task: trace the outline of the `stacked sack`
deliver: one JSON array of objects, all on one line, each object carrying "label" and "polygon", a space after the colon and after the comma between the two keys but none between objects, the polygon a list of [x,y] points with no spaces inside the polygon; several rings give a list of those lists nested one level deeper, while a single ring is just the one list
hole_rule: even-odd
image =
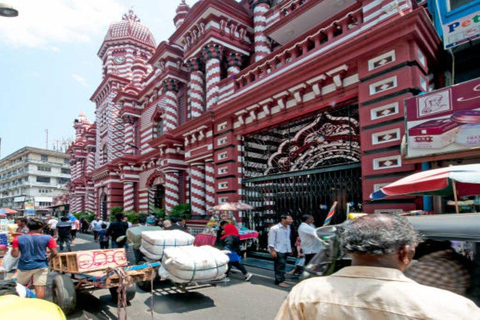
[{"label": "stacked sack", "polygon": [[141,245],[139,249],[144,256],[151,260],[161,260],[164,255],[164,251],[168,248],[176,247],[193,246],[194,240],[193,236],[185,232],[178,230],[160,230],[158,231],[145,231],[141,232]]},{"label": "stacked sack", "polygon": [[176,283],[185,283],[201,281],[207,281],[218,280],[224,278],[228,267],[229,257],[218,249],[211,246],[205,246],[197,247],[191,246],[189,247],[178,247],[165,249],[161,266],[159,270],[159,274],[162,278],[171,280]]}]

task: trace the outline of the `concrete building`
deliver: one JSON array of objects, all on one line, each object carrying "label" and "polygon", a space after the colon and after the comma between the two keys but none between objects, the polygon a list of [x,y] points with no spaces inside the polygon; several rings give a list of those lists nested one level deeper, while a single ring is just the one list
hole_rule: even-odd
[{"label": "concrete building", "polygon": [[75,120],[77,139],[69,149],[75,177],[70,192],[72,196],[85,194],[78,206],[90,206],[95,213],[106,214],[112,207],[120,206],[127,210],[148,212],[154,207],[164,208],[168,214],[177,203],[190,203],[194,218],[204,218],[213,205],[226,201],[245,201],[256,207],[249,215],[238,213],[238,220],[259,231],[262,244],[270,225],[278,220],[278,214],[289,213],[296,218],[307,212],[315,214],[317,221],[323,221],[332,203],[338,201],[336,221],[344,220],[348,203],[367,212],[396,212],[421,208],[422,200],[404,196],[371,203],[369,195],[382,186],[421,169],[420,163],[406,161],[402,149],[402,138],[405,134],[404,100],[445,86],[448,67],[444,62],[446,58],[425,1],[419,3],[401,0],[322,0],[249,0],[201,0],[191,8],[183,1],[179,4],[174,21],[177,31],[157,46],[153,36],[132,11],[110,27],[98,53],[103,63],[104,79],[90,99],[96,104],[96,118],[93,124],[84,119]]},{"label": "concrete building", "polygon": [[52,205],[53,198],[59,196],[68,192],[67,184],[70,182],[70,169],[69,158],[67,154],[60,152],[30,147],[24,147],[0,160],[0,207],[7,207],[12,208],[20,212],[25,212],[26,207],[34,210],[38,213],[44,212],[48,212],[48,207]]}]

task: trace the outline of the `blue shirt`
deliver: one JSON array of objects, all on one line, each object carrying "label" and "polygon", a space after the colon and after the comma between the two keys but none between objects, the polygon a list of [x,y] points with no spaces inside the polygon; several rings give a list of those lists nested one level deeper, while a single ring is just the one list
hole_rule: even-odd
[{"label": "blue shirt", "polygon": [[31,270],[48,267],[48,263],[46,251],[47,248],[56,248],[56,243],[54,239],[49,235],[37,234],[30,234],[24,235],[15,238],[12,244],[13,248],[19,248],[20,254],[18,265],[18,270],[24,271]]},{"label": "blue shirt", "polygon": [[101,229],[98,231],[99,235],[99,241],[102,242],[108,242],[109,240],[109,236],[107,236],[107,229]]}]

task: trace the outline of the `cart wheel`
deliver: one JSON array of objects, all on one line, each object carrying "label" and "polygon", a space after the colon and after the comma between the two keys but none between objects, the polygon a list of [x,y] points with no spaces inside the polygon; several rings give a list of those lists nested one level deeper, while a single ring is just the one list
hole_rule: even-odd
[{"label": "cart wheel", "polygon": [[[129,301],[133,300],[136,294],[136,287],[132,285],[133,286],[127,286],[126,291],[126,297],[127,301]],[[117,286],[112,288],[109,288],[109,289],[112,299],[113,302],[117,302],[118,298]]]},{"label": "cart wheel", "polygon": [[[145,281],[140,281],[136,282],[137,287],[141,290],[147,292],[152,292],[151,283],[150,279]],[[154,284],[160,281],[160,278],[157,271],[155,269],[154,274],[155,272]],[[140,265],[148,263],[147,262],[141,260],[136,264]]]},{"label": "cart wheel", "polygon": [[57,274],[53,280],[52,286],[52,290],[53,302],[57,304],[61,308],[63,312],[67,315],[71,314],[75,310],[77,297],[75,287],[73,282],[68,276],[61,274]]},{"label": "cart wheel", "polygon": [[140,281],[136,283],[137,287],[141,290],[146,292],[150,292],[152,291],[151,282],[152,281],[149,280],[145,281]]}]

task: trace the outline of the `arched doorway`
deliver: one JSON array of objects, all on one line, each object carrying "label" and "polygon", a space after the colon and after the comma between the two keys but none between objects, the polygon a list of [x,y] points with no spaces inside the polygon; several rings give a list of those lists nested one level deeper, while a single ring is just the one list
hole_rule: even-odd
[{"label": "arched doorway", "polygon": [[154,201],[153,203],[155,207],[161,209],[165,209],[165,190],[164,186],[159,184],[160,185],[153,186],[154,190]]},{"label": "arched doorway", "polygon": [[101,216],[102,220],[106,220],[108,216],[108,199],[106,194],[102,194],[104,195],[101,198],[101,208],[100,213],[101,211]]}]

